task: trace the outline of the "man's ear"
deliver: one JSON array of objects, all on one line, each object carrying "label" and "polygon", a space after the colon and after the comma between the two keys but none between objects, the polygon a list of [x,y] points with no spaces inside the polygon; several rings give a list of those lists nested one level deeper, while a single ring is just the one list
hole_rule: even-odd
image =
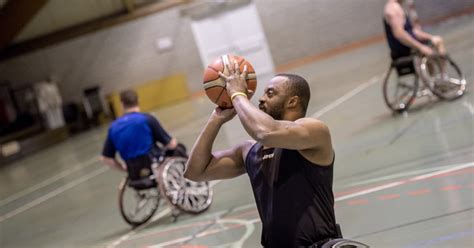
[{"label": "man's ear", "polygon": [[296,108],[298,105],[300,100],[298,96],[293,96],[289,98],[287,102],[287,106],[290,108]]}]

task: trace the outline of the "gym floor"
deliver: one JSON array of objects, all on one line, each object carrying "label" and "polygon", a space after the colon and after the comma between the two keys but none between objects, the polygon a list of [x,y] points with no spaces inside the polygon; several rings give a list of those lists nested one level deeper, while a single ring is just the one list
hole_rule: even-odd
[{"label": "gym floor", "polygon": [[[474,197],[474,119],[473,76],[474,62],[474,15],[453,19],[431,28],[431,32],[442,35],[453,58],[461,67],[468,82],[466,96],[451,102],[438,101],[435,96],[418,99],[408,113],[393,116],[384,104],[382,96],[382,78],[389,65],[388,49],[384,41],[286,71],[304,76],[311,85],[312,95],[308,115],[323,120],[330,128],[336,153],[334,185],[336,217],[345,237],[359,240],[373,247],[474,247]],[[261,227],[247,175],[229,180],[212,182],[214,191],[214,202],[208,211],[196,216],[182,215],[174,223],[167,205],[161,206],[150,222],[134,230],[121,219],[117,203],[118,185],[124,175],[101,164],[98,159],[107,130],[105,126],[77,136],[9,165],[0,167],[0,247],[259,247]],[[159,110],[154,113],[171,134],[190,148],[214,107],[205,96]],[[248,137],[237,120],[232,120],[220,133],[214,148],[222,149]],[[272,75],[259,75],[258,93],[262,91],[265,83]]]}]

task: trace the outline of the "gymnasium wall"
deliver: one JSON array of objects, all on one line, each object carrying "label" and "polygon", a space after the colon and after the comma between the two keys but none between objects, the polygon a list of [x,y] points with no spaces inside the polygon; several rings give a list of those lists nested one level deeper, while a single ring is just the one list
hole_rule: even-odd
[{"label": "gymnasium wall", "polygon": [[[106,94],[176,74],[184,73],[188,83],[189,92],[193,93],[201,90],[202,68],[198,51],[194,41],[189,18],[182,16],[179,7],[162,12],[106,29],[7,60],[0,63],[0,80],[7,80],[17,84],[40,81],[53,74],[60,79],[59,87],[65,101],[79,101],[83,89],[95,85],[100,85]],[[276,67],[307,56],[317,54],[359,40],[382,34],[382,11],[385,0],[300,0],[296,1],[282,0],[255,0]],[[421,20],[429,20],[474,7],[473,0],[415,0]],[[156,47],[156,40],[169,37],[173,43],[171,48],[161,51]]]},{"label": "gymnasium wall", "polygon": [[[383,33],[382,13],[386,0],[300,0],[296,1],[272,0],[270,5],[268,0],[255,0],[262,21],[275,65],[281,65],[300,58],[317,54],[356,41],[369,38]],[[421,21],[433,20],[453,13],[457,13],[466,9],[474,7],[474,1],[470,0],[414,0]]]}]

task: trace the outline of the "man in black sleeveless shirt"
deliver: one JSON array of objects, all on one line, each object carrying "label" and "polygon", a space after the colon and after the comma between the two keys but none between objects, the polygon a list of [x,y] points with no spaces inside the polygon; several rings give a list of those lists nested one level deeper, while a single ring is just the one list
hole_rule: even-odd
[{"label": "man in black sleeveless shirt", "polygon": [[402,6],[404,0],[388,0],[384,8],[384,26],[388,43],[391,50],[391,55],[392,59],[396,59],[402,57],[410,55],[412,50],[418,51],[425,56],[430,56],[434,54],[433,47],[440,55],[445,55],[446,51],[443,39],[439,36],[432,35],[423,31],[419,25],[413,25],[408,16],[405,12]]},{"label": "man in black sleeveless shirt", "polygon": [[[334,197],[332,191],[334,156],[329,129],[324,123],[313,118],[305,118],[311,91],[306,81],[300,76],[289,74],[278,74],[266,85],[265,93],[259,100],[259,109],[248,100],[252,93],[247,90],[246,77],[246,67],[241,74],[237,62],[231,61],[227,66],[230,75],[220,75],[227,81],[227,91],[233,103],[234,109],[215,109],[194,145],[189,158],[185,175],[189,179],[197,181],[232,178],[248,172],[263,227],[260,243],[265,247],[316,247],[328,240],[338,237],[334,212]],[[255,141],[247,141],[223,151],[212,151],[212,145],[222,125],[233,118],[237,114],[246,131]]]}]

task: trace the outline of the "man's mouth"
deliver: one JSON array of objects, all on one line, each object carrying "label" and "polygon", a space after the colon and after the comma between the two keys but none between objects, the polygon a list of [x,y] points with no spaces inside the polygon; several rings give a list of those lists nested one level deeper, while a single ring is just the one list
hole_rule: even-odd
[{"label": "man's mouth", "polygon": [[260,104],[259,107],[260,110],[265,111],[265,109],[264,105]]}]

